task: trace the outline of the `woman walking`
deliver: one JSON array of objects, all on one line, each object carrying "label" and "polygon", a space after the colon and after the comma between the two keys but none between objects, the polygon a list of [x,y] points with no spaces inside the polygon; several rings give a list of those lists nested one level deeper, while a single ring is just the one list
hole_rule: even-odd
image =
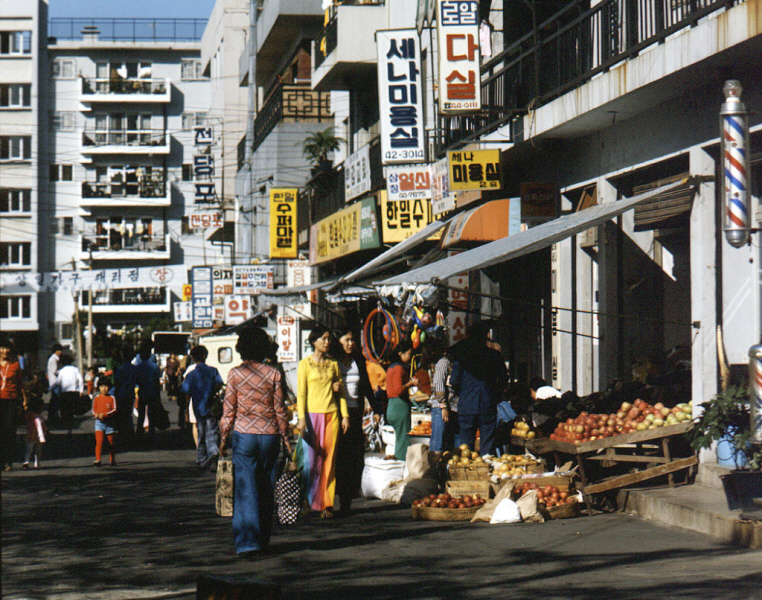
[{"label": "woman walking", "polygon": [[281,438],[289,454],[291,449],[288,439],[288,417],[282,394],[281,375],[279,371],[263,362],[268,353],[270,341],[263,329],[252,327],[240,332],[236,348],[244,361],[240,366],[231,370],[228,376],[220,427],[221,433],[220,454],[223,455],[232,430],[234,489],[233,529],[236,551],[241,558],[268,551],[274,510],[274,491],[277,462]]},{"label": "woman walking", "polygon": [[343,393],[346,400],[349,417],[349,428],[347,432],[340,434],[337,451],[336,486],[340,501],[340,513],[347,513],[351,508],[352,499],[360,495],[362,472],[364,467],[365,439],[363,428],[363,415],[374,400],[374,394],[369,378],[365,360],[358,348],[353,330],[347,327],[334,330],[334,339],[335,347],[332,351],[332,355],[338,362],[343,383]]},{"label": "woman walking", "polygon": [[411,428],[411,404],[409,398],[409,388],[418,385],[418,379],[409,377],[410,362],[413,352],[412,342],[404,340],[395,347],[395,353],[387,373],[387,394],[389,398],[386,416],[389,424],[394,428],[395,436],[395,457],[399,460],[405,460],[409,441],[408,433]]},{"label": "woman walking", "polygon": [[3,455],[3,463],[2,467],[4,471],[11,471],[17,452],[17,442],[16,435],[18,412],[21,407],[22,389],[22,371],[16,356],[12,351],[12,342],[3,340],[0,344],[0,449]]},{"label": "woman walking", "polygon": [[340,371],[337,362],[326,357],[332,340],[327,328],[319,325],[310,332],[309,341],[315,351],[312,355],[301,360],[298,367],[297,403],[299,416],[298,426],[307,445],[303,468],[303,476],[307,481],[309,506],[314,510],[320,511],[323,518],[332,517],[336,482],[336,447],[340,428],[346,434],[350,427],[350,423],[346,400],[343,394]]}]

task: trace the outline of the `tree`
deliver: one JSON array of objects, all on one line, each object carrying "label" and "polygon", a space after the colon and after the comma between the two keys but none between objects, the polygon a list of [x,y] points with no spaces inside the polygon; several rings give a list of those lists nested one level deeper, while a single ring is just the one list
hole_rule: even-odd
[{"label": "tree", "polygon": [[335,136],[333,127],[329,127],[324,130],[308,136],[304,139],[302,149],[303,155],[311,164],[316,166],[326,161],[329,153],[339,150],[341,143],[347,143],[343,138]]}]

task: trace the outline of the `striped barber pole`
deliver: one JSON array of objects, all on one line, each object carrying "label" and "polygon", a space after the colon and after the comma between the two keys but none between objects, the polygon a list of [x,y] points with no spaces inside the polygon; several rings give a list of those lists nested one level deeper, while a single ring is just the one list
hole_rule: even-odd
[{"label": "striped barber pole", "polygon": [[725,196],[725,208],[724,231],[728,243],[735,248],[741,248],[749,242],[750,232],[749,200],[747,180],[749,164],[748,159],[748,127],[746,106],[741,102],[742,85],[736,80],[728,80],[724,86],[725,102],[720,109],[722,132],[721,130],[724,164]]},{"label": "striped barber pole", "polygon": [[762,345],[755,345],[750,348],[749,355],[750,407],[751,429],[751,441],[758,443],[762,443]]}]

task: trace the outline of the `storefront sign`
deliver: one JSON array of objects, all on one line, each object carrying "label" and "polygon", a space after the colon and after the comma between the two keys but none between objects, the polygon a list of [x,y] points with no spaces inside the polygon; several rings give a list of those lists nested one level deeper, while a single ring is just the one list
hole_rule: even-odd
[{"label": "storefront sign", "polygon": [[439,67],[439,106],[442,113],[447,114],[470,113],[481,109],[478,4],[475,0],[437,0],[437,28]]},{"label": "storefront sign", "polygon": [[192,285],[190,284],[183,284],[182,289],[182,300],[185,301],[191,301],[192,297]]},{"label": "storefront sign", "polygon": [[233,293],[233,275],[232,269],[217,267],[213,267],[213,292],[215,296],[225,296]]},{"label": "storefront sign", "polygon": [[425,200],[404,200],[392,202],[387,201],[386,194],[383,190],[381,194],[381,201],[384,243],[395,243],[403,241],[428,225],[433,220],[432,216],[431,203]]},{"label": "storefront sign", "polygon": [[422,102],[424,92],[420,74],[420,44],[416,29],[390,31],[376,31],[378,59],[379,111],[380,117],[382,164],[392,164],[425,162],[425,140]]},{"label": "storefront sign", "polygon": [[0,273],[0,290],[7,294],[40,291],[72,290],[77,291],[86,290],[131,289],[145,287],[159,287],[171,284],[178,286],[187,282],[187,268],[181,265],[170,266],[114,268],[79,271],[63,271],[43,273]]},{"label": "storefront sign", "polygon": [[240,324],[253,317],[253,313],[249,296],[229,295],[224,298],[224,320],[226,325],[235,325]]},{"label": "storefront sign", "polygon": [[210,267],[192,267],[192,284],[193,288],[192,305],[192,312],[193,328],[209,328],[213,327],[213,313],[212,308],[213,302],[213,269]]},{"label": "storefront sign", "polygon": [[521,211],[522,219],[537,218],[551,219],[558,217],[558,192],[555,184],[526,182],[521,184],[520,190],[521,202]]},{"label": "storefront sign", "polygon": [[387,192],[387,199],[391,201],[421,199],[431,199],[431,171],[429,165],[416,165],[414,166],[391,166],[386,168]]},{"label": "storefront sign", "polygon": [[500,150],[478,150],[452,151],[448,152],[449,168],[449,181],[451,190],[469,190],[492,189],[496,190],[501,188],[501,169]]},{"label": "storefront sign", "polygon": [[371,175],[369,145],[366,145],[347,157],[344,162],[345,192],[345,200],[349,201],[371,190]]},{"label": "storefront sign", "polygon": [[279,315],[277,318],[277,342],[279,346],[277,353],[278,360],[281,362],[296,362],[298,359],[298,347],[297,320],[293,317],[289,315]]},{"label": "storefront sign", "polygon": [[265,290],[273,289],[274,271],[274,266],[233,266],[233,290],[235,294],[256,294]]},{"label": "storefront sign", "polygon": [[437,216],[455,208],[455,194],[450,191],[449,172],[449,163],[447,158],[444,158],[431,164],[432,178],[432,198],[431,202],[433,215]]},{"label": "storefront sign", "polygon": [[182,301],[180,302],[175,302],[173,306],[174,318],[176,323],[184,322],[192,320],[192,301]]},{"label": "storefront sign", "polygon": [[310,264],[319,264],[361,250],[375,248],[380,245],[375,198],[365,198],[335,213],[312,226],[310,238]]},{"label": "storefront sign", "polygon": [[195,185],[195,203],[209,203],[216,201],[216,190],[213,178],[215,173],[214,158],[211,152],[213,141],[213,131],[211,127],[196,127],[194,130],[194,142],[197,154],[193,155],[193,174]]},{"label": "storefront sign", "polygon": [[[448,278],[448,298],[449,310],[447,318],[447,330],[450,346],[465,338],[468,303],[469,279],[468,273],[466,273]],[[450,253],[451,256],[457,253]]]},{"label": "storefront sign", "polygon": [[294,258],[298,255],[297,232],[297,189],[287,189],[271,188],[270,193],[270,258]]},{"label": "storefront sign", "polygon": [[[313,270],[308,260],[292,260],[287,262],[287,288],[304,286],[313,283]],[[289,305],[289,309],[294,309],[285,313],[296,317],[298,319],[312,319],[312,305],[309,301],[303,304],[293,305]],[[307,292],[308,298],[315,292]]]},{"label": "storefront sign", "polygon": [[212,228],[219,228],[223,226],[223,215],[221,211],[203,211],[205,212],[192,213],[188,218],[188,227],[195,230],[204,230]]}]

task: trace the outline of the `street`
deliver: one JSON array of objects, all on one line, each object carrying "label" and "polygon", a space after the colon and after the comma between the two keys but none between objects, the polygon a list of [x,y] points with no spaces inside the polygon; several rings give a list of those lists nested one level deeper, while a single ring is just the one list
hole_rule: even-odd
[{"label": "street", "polygon": [[293,527],[275,529],[272,555],[249,560],[236,559],[229,519],[216,516],[214,508],[214,477],[195,468],[191,434],[177,430],[172,410],[173,428],[157,435],[155,448],[117,454],[118,467],[92,467],[92,419],[83,419],[70,447],[61,431],[54,430],[40,471],[17,469],[2,476],[2,598],[13,599],[81,599],[194,598],[198,574],[252,577],[278,582],[286,599],[355,598],[607,598],[729,598],[743,600],[762,598],[762,551],[745,551],[693,532],[660,526],[631,515],[617,513],[537,524],[499,525],[413,521],[409,509],[376,500],[359,500],[349,518],[329,520],[306,518]]}]

